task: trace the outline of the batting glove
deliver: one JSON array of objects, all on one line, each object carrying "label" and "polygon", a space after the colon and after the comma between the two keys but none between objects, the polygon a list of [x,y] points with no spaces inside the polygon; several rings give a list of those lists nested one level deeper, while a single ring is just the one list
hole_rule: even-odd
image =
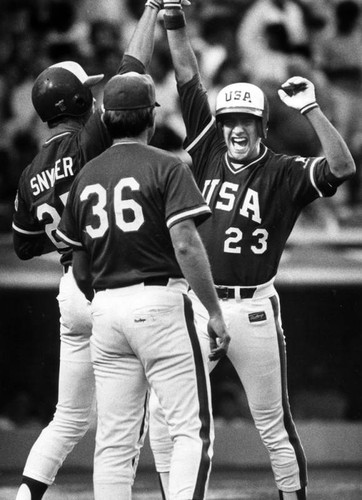
[{"label": "batting glove", "polygon": [[281,100],[288,106],[298,110],[302,115],[319,106],[316,101],[315,90],[313,83],[306,79],[301,77],[292,77],[282,84],[280,89],[278,90],[278,94]]}]

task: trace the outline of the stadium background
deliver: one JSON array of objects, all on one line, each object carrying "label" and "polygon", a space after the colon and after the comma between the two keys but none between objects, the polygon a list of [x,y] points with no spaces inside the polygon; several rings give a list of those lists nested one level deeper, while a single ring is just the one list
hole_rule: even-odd
[{"label": "stadium background", "polygon": [[[58,333],[57,285],[60,273],[57,256],[53,254],[27,262],[20,262],[13,253],[11,242],[11,220],[17,179],[47,133],[34,115],[30,101],[30,91],[33,79],[48,63],[62,59],[75,59],[84,64],[88,71],[105,72],[107,78],[116,71],[119,56],[145,3],[134,0],[79,1],[57,0],[1,0],[0,59],[0,392],[0,484],[9,472],[21,470],[30,447],[42,428],[51,418],[57,397]],[[281,298],[284,328],[287,341],[289,388],[292,410],[311,465],[362,468],[362,230],[361,147],[362,126],[357,122],[353,122],[347,139],[356,159],[358,174],[332,201],[322,200],[304,213],[292,234],[282,261],[277,283]],[[268,459],[252,424],[243,392],[227,360],[211,374],[217,431],[215,465],[222,467],[268,467]],[[226,0],[222,2],[195,0],[189,14],[192,34],[212,97],[223,79],[237,75],[231,71],[239,59],[234,39],[240,22],[254,0]],[[155,48],[155,62],[151,68],[163,109],[160,113],[155,144],[171,149],[183,155],[181,148],[183,129],[178,110],[172,71],[162,35],[158,34]],[[301,123],[283,115],[288,124],[288,135],[279,128],[278,120],[272,119],[270,145],[276,150],[308,154],[319,149]],[[65,468],[91,470],[94,427],[66,461]],[[319,29],[323,31],[333,17],[335,0],[316,2],[300,0],[299,4],[313,6],[314,24],[312,41],[318,40],[316,19],[323,24]],[[337,116],[332,86],[328,98],[321,96],[330,117]],[[141,471],[153,466],[150,451],[147,444],[140,461]],[[313,65],[313,46],[307,56],[308,71],[326,83]],[[272,117],[276,117],[280,111],[272,97],[273,86],[268,79]],[[243,75],[242,68],[238,68],[238,76]],[[102,86],[97,91],[101,100]]]}]

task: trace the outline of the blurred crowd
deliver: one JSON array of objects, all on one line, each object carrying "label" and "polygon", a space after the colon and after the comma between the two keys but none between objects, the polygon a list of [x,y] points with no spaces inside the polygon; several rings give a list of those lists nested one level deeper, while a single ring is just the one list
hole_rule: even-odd
[{"label": "blurred crowd", "polygon": [[[289,76],[302,75],[315,82],[317,98],[324,111],[347,141],[357,165],[357,176],[343,186],[333,200],[326,200],[311,213],[307,210],[301,220],[321,226],[328,231],[334,231],[342,224],[357,224],[362,212],[362,13],[362,0],[195,0],[186,10],[192,42],[198,56],[201,73],[212,104],[219,89],[226,84],[242,80],[257,83],[266,93],[270,102],[270,124],[267,145],[277,152],[306,155],[320,155],[320,145],[306,119],[284,105],[277,96],[277,89]],[[1,0],[0,57],[0,231],[10,231],[14,199],[19,176],[47,136],[47,128],[36,115],[31,103],[31,90],[34,79],[46,67],[61,60],[74,60],[82,64],[88,73],[105,73],[105,79],[96,88],[97,100],[101,102],[103,86],[117,70],[120,59],[144,6],[144,0]],[[157,97],[162,106],[158,109],[157,131],[152,144],[186,155],[182,150],[184,130],[179,108],[173,71],[160,12],[154,55],[150,71],[156,83]]]}]

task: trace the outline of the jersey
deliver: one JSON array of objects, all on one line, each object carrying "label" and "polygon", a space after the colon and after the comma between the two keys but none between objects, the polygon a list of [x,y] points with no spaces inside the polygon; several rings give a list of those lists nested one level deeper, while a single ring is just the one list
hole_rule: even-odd
[{"label": "jersey", "polygon": [[55,249],[63,254],[61,260],[64,265],[69,261],[69,247],[63,243],[56,240],[54,234],[60,220],[70,188],[76,175],[87,161],[100,153],[110,145],[110,139],[101,118],[100,112],[98,109],[88,121],[84,128],[80,123],[68,127],[62,132],[54,135],[44,143],[40,151],[31,164],[25,169],[20,177],[16,201],[16,208],[13,223],[13,229],[25,235],[32,236],[46,232]]},{"label": "jersey", "polygon": [[[84,125],[80,123],[64,124],[61,130],[53,134],[42,146],[30,165],[25,168],[19,180],[18,189],[15,202],[15,211],[13,219],[13,231],[21,236],[25,243],[27,237],[32,241],[46,234],[51,243],[51,248],[61,253],[61,264],[66,265],[71,262],[71,249],[63,242],[58,242],[54,236],[62,214],[70,188],[76,175],[87,162],[100,154],[111,145],[111,139],[101,118],[101,110],[97,109]],[[125,56],[118,73],[123,73],[133,70],[144,74],[144,67],[138,60],[130,56]]]},{"label": "jersey", "polygon": [[172,154],[150,146],[130,141],[123,141],[115,144],[101,155],[87,164],[75,181],[57,233],[62,240],[75,247],[84,247],[91,256],[92,264],[92,286],[96,290],[129,286],[153,277],[183,277],[176,259],[169,231],[172,226],[186,219],[193,218],[196,223],[202,222],[211,212],[196,184],[189,167]]},{"label": "jersey", "polygon": [[252,286],[268,282],[275,277],[286,242],[303,207],[319,197],[332,196],[336,191],[336,187],[330,183],[331,174],[326,159],[321,157],[305,157],[276,154],[262,144],[259,156],[243,165],[234,164],[228,156],[221,129],[211,112],[206,92],[197,75],[193,79],[179,88],[182,111],[187,133],[184,145],[191,157],[193,172],[198,185],[214,215],[200,226],[199,230],[208,253],[216,285],[233,286]]}]

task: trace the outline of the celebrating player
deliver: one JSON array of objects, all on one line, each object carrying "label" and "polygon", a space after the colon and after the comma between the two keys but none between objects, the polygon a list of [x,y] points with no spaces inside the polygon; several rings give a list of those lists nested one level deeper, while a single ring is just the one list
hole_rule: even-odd
[{"label": "celebrating player", "polygon": [[209,329],[214,348],[210,354],[216,358],[226,353],[229,340],[221,312],[205,250],[195,225],[210,215],[210,210],[196,185],[189,167],[170,153],[148,146],[154,132],[156,103],[154,85],[150,76],[133,73],[113,77],[104,89],[104,121],[113,139],[112,147],[84,167],[73,183],[57,233],[68,244],[84,250],[88,259],[80,271],[75,268],[75,276],[84,276],[80,284],[84,288],[86,271],[90,268],[91,286],[96,292],[92,305],[93,329],[91,347],[96,383],[96,396],[98,417],[94,469],[94,500],[130,500],[134,473],[134,460],[139,455],[138,442],[144,422],[143,410],[150,385],[161,402],[174,444],[170,473],[170,499],[204,499],[210,470],[213,440],[213,432],[208,373],[194,325],[191,302],[187,295],[189,283],[210,314]]},{"label": "celebrating player", "polygon": [[[89,76],[78,63],[66,61],[49,67],[40,74],[34,84],[32,94],[33,104],[41,119],[48,124],[50,136],[30,165],[24,171],[19,182],[13,224],[14,246],[17,255],[22,259],[28,259],[56,249],[60,253],[64,274],[60,281],[59,294],[61,345],[58,402],[53,420],[42,432],[30,451],[23,473],[23,479],[17,495],[17,500],[40,500],[48,486],[52,484],[58,471],[64,460],[89,427],[94,394],[94,377],[91,363],[89,342],[91,331],[90,305],[75,283],[72,271],[72,253],[69,247],[54,240],[54,233],[60,220],[69,190],[75,176],[86,162],[98,155],[111,145],[111,139],[101,119],[101,110],[95,108],[90,87],[102,79],[103,75]],[[143,74],[152,54],[152,45],[145,46],[145,33],[154,29],[155,17],[152,9],[147,8],[139,22],[124,56],[119,72],[136,71]]]},{"label": "celebrating player", "polygon": [[[275,154],[262,143],[268,132],[268,104],[264,92],[253,84],[241,82],[232,83],[221,90],[216,99],[216,119],[212,116],[206,92],[201,82],[197,61],[187,34],[185,18],[179,0],[165,1],[164,21],[172,57],[187,135],[184,146],[192,158],[192,167],[196,181],[212,210],[212,217],[200,226],[199,230],[209,256],[218,295],[233,340],[228,355],[244,387],[255,424],[269,453],[276,483],[281,499],[306,499],[307,474],[306,459],[291,414],[287,394],[285,341],[281,325],[279,301],[274,282],[280,259],[288,237],[303,207],[320,197],[333,196],[339,185],[355,173],[355,165],[345,142],[325,116],[316,102],[314,85],[303,77],[291,77],[279,91],[279,96],[286,105],[303,114],[318,135],[325,157],[311,158]],[[167,474],[171,447],[162,439],[168,434],[161,427],[161,422],[153,419],[151,410],[150,433],[157,468],[164,483],[167,497]],[[194,297],[194,307],[197,311],[199,326],[202,325],[202,308]]]}]

